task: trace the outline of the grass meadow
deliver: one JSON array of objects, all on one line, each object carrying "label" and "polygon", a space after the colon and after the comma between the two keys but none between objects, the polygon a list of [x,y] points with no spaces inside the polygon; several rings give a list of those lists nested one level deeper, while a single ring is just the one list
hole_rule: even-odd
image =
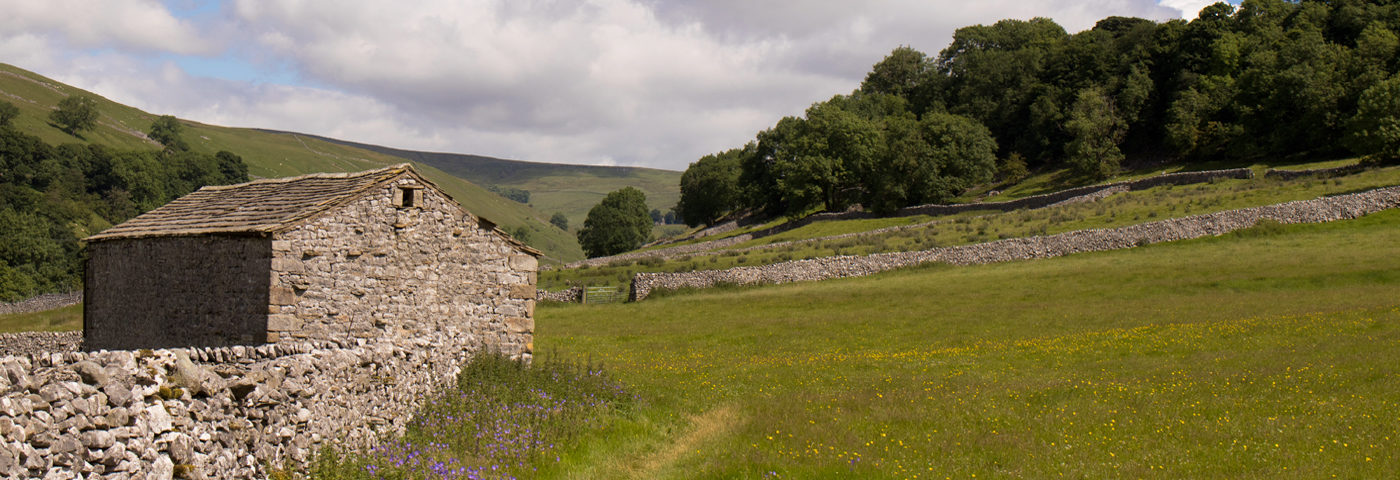
[{"label": "grass meadow", "polygon": [[51,310],[31,313],[0,314],[0,333],[7,333],[33,331],[70,331],[82,329],[83,306],[79,304]]},{"label": "grass meadow", "polygon": [[1400,467],[1400,214],[1394,210],[1346,222],[1261,228],[1218,237],[1043,260],[969,267],[934,266],[861,278],[765,287],[731,288],[678,294],[634,304],[542,306],[537,312],[536,349],[555,356],[594,359],[640,399],[634,411],[560,451],[561,460],[537,473],[556,478],[1024,478],[1073,477],[1240,478],[1380,478]]}]

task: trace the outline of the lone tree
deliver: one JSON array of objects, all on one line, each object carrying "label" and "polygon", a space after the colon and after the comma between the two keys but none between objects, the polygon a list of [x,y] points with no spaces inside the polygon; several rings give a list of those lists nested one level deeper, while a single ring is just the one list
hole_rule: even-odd
[{"label": "lone tree", "polygon": [[148,136],[173,151],[186,151],[189,149],[188,145],[181,136],[182,126],[176,117],[169,115],[162,115],[155,120],[150,128]]},{"label": "lone tree", "polygon": [[632,187],[627,187],[610,193],[599,203],[590,210],[578,235],[580,244],[589,258],[613,255],[638,248],[651,236],[652,220],[646,205],[644,192]]},{"label": "lone tree", "polygon": [[50,119],[67,133],[75,135],[80,131],[89,130],[95,127],[98,119],[97,102],[90,97],[74,95],[70,95],[59,102],[56,110],[51,113]]},{"label": "lone tree", "polygon": [[561,212],[557,212],[552,215],[550,219],[550,223],[555,226],[561,230],[568,231],[568,218]]},{"label": "lone tree", "polygon": [[8,126],[12,120],[18,116],[20,112],[18,108],[13,103],[7,102],[0,102],[0,128]]}]

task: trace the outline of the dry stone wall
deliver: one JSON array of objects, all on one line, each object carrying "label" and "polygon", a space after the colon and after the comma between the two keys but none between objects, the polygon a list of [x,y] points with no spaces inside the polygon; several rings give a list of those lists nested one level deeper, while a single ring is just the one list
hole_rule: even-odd
[{"label": "dry stone wall", "polygon": [[[1218,179],[1253,179],[1253,170],[1246,168],[1193,172],[1167,173],[1135,180],[1079,187],[1002,202],[971,203],[965,204],[935,204],[907,207],[896,211],[894,217],[921,215],[939,216],[974,211],[1001,211],[1006,212],[1022,209],[1034,209],[1095,200],[1120,192],[1140,190],[1166,185],[1181,185],[1207,182]],[[706,242],[668,247],[663,249],[629,252],[613,256],[588,259],[568,264],[562,268],[575,268],[586,265],[597,267],[613,262],[628,261],[649,257],[670,258],[700,252],[709,252],[726,248],[755,239],[773,235],[821,221],[874,218],[878,215],[858,210],[853,211],[820,213],[758,231]],[[724,231],[734,230],[728,227]]]},{"label": "dry stone wall", "polygon": [[40,354],[45,353],[78,351],[82,333],[78,331],[68,331],[66,332],[25,332],[0,334],[0,356]]},{"label": "dry stone wall", "polygon": [[1348,175],[1361,172],[1367,169],[1365,165],[1357,164],[1328,168],[1301,170],[1283,170],[1271,169],[1265,172],[1265,178],[1275,178],[1283,180],[1290,180],[1309,176],[1324,177],[1330,177]]},{"label": "dry stone wall", "polygon": [[561,291],[553,292],[541,289],[537,291],[536,299],[539,301],[549,301],[567,303],[582,303],[585,289],[582,287],[575,286]]},{"label": "dry stone wall", "polygon": [[634,276],[631,294],[633,300],[645,299],[651,292],[664,289],[705,288],[720,284],[775,284],[859,276],[932,262],[965,265],[1054,257],[1076,253],[1119,249],[1154,243],[1217,235],[1252,226],[1259,220],[1266,218],[1285,223],[1315,223],[1348,219],[1400,206],[1400,187],[1389,187],[1360,193],[1233,210],[1154,222],[1118,228],[1081,230],[1053,235],[1010,239],[980,244],[938,248],[921,251],[872,254],[864,256],[840,256],[787,262],[762,266],[749,266],[720,270],[673,273],[639,273]]},{"label": "dry stone wall", "polygon": [[9,303],[0,303],[0,314],[30,313],[44,311],[82,303],[82,291],[59,294],[43,294],[19,302]]},{"label": "dry stone wall", "polygon": [[1253,179],[1253,170],[1246,168],[1235,169],[1192,172],[1167,173],[1135,180],[1073,188],[1047,194],[1026,197],[1010,201],[945,205],[926,205],[902,208],[897,212],[898,216],[920,215],[947,215],[971,211],[989,210],[1002,211],[1012,211],[1020,209],[1035,209],[1054,205],[1077,197],[1081,197],[1105,190],[1120,191],[1135,191],[1167,185],[1182,185],[1207,182],[1218,179]]},{"label": "dry stone wall", "polygon": [[127,351],[66,352],[0,357],[0,478],[168,479],[177,478],[243,479],[265,477],[265,465],[302,464],[323,445],[330,443],[361,451],[373,446],[381,435],[402,433],[420,403],[454,380],[463,362],[483,345],[465,330],[445,326],[443,331],[413,339],[387,338],[375,341],[279,343],[252,347],[243,346]]}]

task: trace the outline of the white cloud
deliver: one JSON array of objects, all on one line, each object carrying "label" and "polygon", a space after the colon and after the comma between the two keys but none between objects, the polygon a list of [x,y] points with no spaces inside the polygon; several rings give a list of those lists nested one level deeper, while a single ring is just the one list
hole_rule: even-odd
[{"label": "white cloud", "polygon": [[1198,17],[1200,11],[1206,7],[1218,2],[1222,0],[1161,0],[1161,5],[1180,11],[1182,19],[1193,20]]},{"label": "white cloud", "polygon": [[[869,68],[897,45],[910,45],[934,56],[948,43],[955,28],[1007,18],[1051,17],[1073,33],[1108,15],[1138,16],[1158,20],[1178,17],[1187,0],[1011,1],[874,0],[870,2],[621,0],[426,0],[408,3],[367,0],[233,0],[218,17],[181,21],[150,0],[113,0],[68,19],[69,0],[17,3],[0,23],[0,58],[148,110],[211,123],[301,131],[404,148],[463,152],[540,161],[640,165],[678,169],[702,155],[741,145],[785,115],[799,114],[810,104],[856,88]],[[159,63],[151,52],[198,53],[239,56],[245,65],[272,65],[303,80],[302,85],[278,85],[192,77],[172,63]]]},{"label": "white cloud", "polygon": [[61,39],[79,48],[127,48],[136,50],[185,54],[203,54],[212,52],[216,47],[215,43],[202,36],[193,25],[175,18],[159,2],[152,0],[109,0],[95,1],[73,0],[2,0],[0,4],[0,38],[21,36],[38,32]]}]

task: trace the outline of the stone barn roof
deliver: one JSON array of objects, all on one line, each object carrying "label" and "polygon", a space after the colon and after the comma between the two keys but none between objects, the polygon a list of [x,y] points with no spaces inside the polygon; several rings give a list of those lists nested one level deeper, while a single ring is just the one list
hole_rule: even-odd
[{"label": "stone barn roof", "polygon": [[[118,239],[218,234],[225,235],[264,235],[290,229],[319,214],[351,202],[407,172],[450,200],[448,195],[417,174],[407,163],[378,169],[354,173],[322,173],[275,179],[264,179],[235,185],[207,186],[164,205],[87,238],[88,242]],[[516,240],[498,228],[493,227],[494,231],[528,253],[539,257],[540,252]]]}]

